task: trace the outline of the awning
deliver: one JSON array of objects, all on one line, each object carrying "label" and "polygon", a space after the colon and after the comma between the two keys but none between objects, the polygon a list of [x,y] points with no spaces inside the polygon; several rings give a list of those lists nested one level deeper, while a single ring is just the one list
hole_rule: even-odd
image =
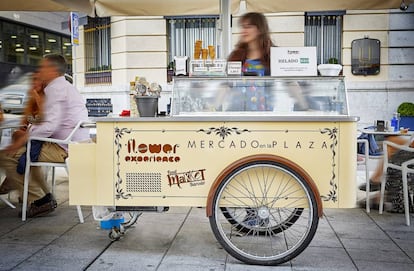
[{"label": "awning", "polygon": [[[306,12],[307,11],[321,11],[344,10],[367,10],[390,9],[400,8],[402,0],[327,0],[246,0],[247,11],[253,11],[266,13],[300,11]],[[405,0],[405,4],[413,3],[413,0]]]},{"label": "awning", "polygon": [[[220,14],[220,0],[38,0],[34,1],[30,0],[4,0],[0,2],[0,11],[77,11],[85,13],[91,16],[97,15],[101,17],[121,15],[128,16],[158,16],[214,14]],[[342,10],[362,10],[385,9],[399,8],[401,4],[402,0],[299,0],[244,0],[246,3],[247,11],[252,11],[268,13],[291,11],[319,11]],[[231,3],[231,11],[233,14],[237,12],[239,8],[241,0],[229,0]],[[405,0],[406,4],[413,4],[414,0]]]},{"label": "awning", "polygon": [[[164,0],[95,0],[95,6],[96,14],[101,17],[119,15],[129,15],[136,16],[140,15],[147,16],[158,16],[187,15],[205,15],[220,14],[220,0],[172,0],[168,1]],[[232,3],[232,12],[237,12],[241,0],[230,0]]]},{"label": "awning", "polygon": [[42,11],[44,12],[48,11],[59,12],[63,12],[76,11],[92,15],[94,14],[94,0],[34,0],[4,0],[0,2],[0,11]]}]

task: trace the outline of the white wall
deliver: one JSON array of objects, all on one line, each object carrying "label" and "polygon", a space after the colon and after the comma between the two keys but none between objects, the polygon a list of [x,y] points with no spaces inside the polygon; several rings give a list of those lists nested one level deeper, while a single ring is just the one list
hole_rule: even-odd
[{"label": "white wall", "polygon": [[[114,113],[118,113],[124,109],[129,109],[129,87],[130,81],[135,81],[135,76],[144,77],[150,82],[157,82],[163,85],[163,89],[167,91],[166,80],[167,55],[166,22],[164,18],[159,16],[146,17],[127,16],[115,16],[111,18],[111,42],[112,84],[108,85],[85,85],[84,78],[84,57],[82,39],[80,45],[77,49],[76,54],[77,59],[76,63],[77,67],[76,82],[78,87],[85,98],[110,98],[114,107]],[[165,110],[167,101],[163,103],[160,107],[161,110]],[[83,32],[81,28],[81,36]]]}]

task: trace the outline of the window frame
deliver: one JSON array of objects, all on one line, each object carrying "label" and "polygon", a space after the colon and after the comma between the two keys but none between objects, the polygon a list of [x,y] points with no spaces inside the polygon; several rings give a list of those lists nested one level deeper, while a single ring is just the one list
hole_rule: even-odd
[{"label": "window frame", "polygon": [[[304,46],[317,46],[317,58],[318,64],[322,64],[329,63],[329,59],[335,58],[340,65],[342,62],[342,53],[343,45],[342,47],[343,39],[343,18],[346,13],[347,12],[343,10],[338,11],[334,11],[312,12],[305,12],[304,17],[304,27],[305,25],[304,34]],[[334,52],[337,52],[337,55],[333,56],[332,53],[326,57],[326,54],[330,54],[325,50],[325,44],[326,40],[324,40],[326,35],[325,31],[331,31],[326,28],[324,22],[326,17],[330,19],[329,17],[336,17],[335,20],[338,20],[338,16],[340,21],[339,27],[337,22],[335,27],[339,28],[335,34],[336,38],[336,42],[338,47],[333,49]],[[319,24],[320,37],[317,37],[316,45],[307,42],[313,37],[309,37],[306,35],[311,35],[307,30],[307,21],[309,17],[320,17],[320,26]]]},{"label": "window frame", "polygon": [[[215,20],[211,23],[215,24],[214,31],[208,37],[207,41],[203,39],[204,33],[202,32],[196,33],[195,29],[193,32],[189,31],[191,33],[185,33],[185,35],[190,34],[189,43],[186,42],[188,41],[184,41],[184,47],[180,50],[182,54],[182,52],[192,60],[194,53],[194,41],[197,39],[203,40],[203,47],[207,48],[208,45],[214,45],[217,51],[215,56],[218,56],[218,42],[217,35],[219,30],[217,24],[220,17],[219,15],[191,15],[189,16],[165,16],[166,21],[167,33],[167,55],[169,63],[173,62],[175,54],[173,56],[172,47],[178,41],[172,41],[172,37],[171,32],[172,31],[171,20]],[[213,44],[208,44],[211,40]],[[206,29],[210,27],[203,27]],[[197,23],[202,23],[201,21]],[[191,42],[192,40],[193,37],[193,42]],[[185,24],[188,22],[184,22]],[[189,29],[190,27],[186,28]]]},{"label": "window frame", "polygon": [[[97,17],[95,18],[87,17],[87,22],[84,26],[83,32],[84,32],[85,72],[84,74],[85,78],[85,85],[106,84],[112,84],[112,70],[111,47],[111,17]],[[101,33],[104,28],[107,32]],[[106,40],[104,45],[102,37]],[[102,54],[104,48],[106,55]],[[100,46],[96,46],[98,42]],[[99,59],[96,57],[99,56]]]}]

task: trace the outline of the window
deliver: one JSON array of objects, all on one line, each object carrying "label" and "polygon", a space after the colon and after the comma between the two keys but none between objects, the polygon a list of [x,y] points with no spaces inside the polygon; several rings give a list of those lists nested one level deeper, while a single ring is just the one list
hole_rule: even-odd
[{"label": "window", "polygon": [[0,19],[0,85],[10,81],[11,76],[17,69],[23,73],[35,71],[44,54],[55,53],[62,54],[66,58],[68,65],[68,73],[72,73],[72,48],[70,42],[70,36],[58,33],[54,33],[34,26],[29,26],[5,20]]},{"label": "window", "polygon": [[24,27],[22,26],[9,23],[3,23],[4,47],[4,62],[10,62],[18,64],[25,64],[25,36]]},{"label": "window", "polygon": [[66,37],[62,37],[62,54],[65,58],[68,64],[68,73],[72,74],[72,47],[70,38]]},{"label": "window", "polygon": [[45,53],[48,53],[43,49],[44,43],[44,33],[41,31],[35,29],[27,28],[26,27],[27,45],[27,64],[34,66],[37,66]]},{"label": "window", "polygon": [[333,62],[341,63],[342,35],[342,20],[344,12],[332,12],[328,13],[305,13],[305,46],[317,46],[317,64]]},{"label": "window", "polygon": [[85,52],[85,84],[94,84],[111,83],[111,59],[110,36],[110,17],[98,18],[92,18],[88,17],[88,24],[84,28]]},{"label": "window", "polygon": [[194,45],[196,40],[202,40],[203,42],[202,47],[206,48],[210,45],[217,47],[217,35],[216,26],[218,18],[217,16],[205,16],[201,17],[167,17],[167,31],[169,40],[168,57],[170,62],[173,61],[173,56],[188,56],[189,58],[193,58],[194,52]]}]

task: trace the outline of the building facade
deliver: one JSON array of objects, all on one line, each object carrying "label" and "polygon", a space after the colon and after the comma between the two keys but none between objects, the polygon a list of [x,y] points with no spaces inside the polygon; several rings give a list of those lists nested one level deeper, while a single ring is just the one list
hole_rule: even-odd
[{"label": "building facade", "polygon": [[[333,58],[343,65],[343,71],[349,92],[350,110],[352,114],[361,117],[361,125],[370,125],[376,119],[389,119],[400,103],[406,101],[414,101],[414,8],[410,7],[407,11],[396,10],[344,11],[317,13],[290,12],[267,14],[273,41],[278,46],[302,46],[316,45],[323,48],[318,51],[319,62],[323,63]],[[158,16],[115,16],[108,18],[90,19],[86,25],[80,27],[80,45],[73,49],[73,67],[75,83],[86,98],[111,98],[115,113],[129,107],[129,82],[134,81],[136,76],[146,77],[148,81],[161,83],[164,91],[161,108],[163,111],[172,87],[167,82],[167,67],[171,59],[171,39],[175,38],[180,43],[180,37],[171,37],[171,19]],[[353,75],[351,68],[351,47],[352,41],[367,37],[380,40],[380,72],[375,75]],[[62,31],[59,23],[52,24],[47,22],[43,25],[53,32],[62,34],[62,46],[68,31]],[[234,15],[232,29],[233,45],[237,42],[240,31],[237,24],[239,15]],[[15,20],[15,15],[0,15],[6,20]],[[63,22],[66,15],[57,14]],[[40,28],[44,27],[40,22],[36,24]],[[49,39],[45,36],[45,42]],[[27,56],[26,61],[31,59]]]},{"label": "building facade", "polygon": [[[335,23],[336,30],[339,34],[338,38],[326,35],[329,39],[325,42],[326,46],[337,43],[339,47],[339,54],[334,55],[343,66],[343,74],[346,78],[347,86],[349,93],[350,109],[352,114],[361,117],[361,125],[369,125],[376,119],[389,119],[400,103],[406,101],[414,102],[414,23],[414,8],[410,7],[407,11],[396,10],[344,11],[320,14],[297,12],[266,14],[271,31],[272,38],[276,46],[306,46],[311,35],[308,21],[322,16],[330,20],[335,17]],[[110,18],[110,31],[111,83],[86,84],[85,71],[85,39],[81,37],[81,44],[76,48],[75,73],[76,83],[86,97],[94,97],[111,98],[114,105],[114,113],[129,107],[129,82],[134,80],[136,76],[145,76],[147,80],[161,83],[167,91],[164,96],[168,96],[171,86],[167,84],[167,70],[170,39],[168,32],[168,19],[159,16],[153,17],[131,16],[125,17],[118,16]],[[380,72],[375,75],[353,75],[351,71],[351,45],[353,40],[367,37],[380,40]],[[240,31],[237,23],[239,16],[233,16],[233,46],[237,42]],[[326,62],[330,55],[324,57]]]}]

